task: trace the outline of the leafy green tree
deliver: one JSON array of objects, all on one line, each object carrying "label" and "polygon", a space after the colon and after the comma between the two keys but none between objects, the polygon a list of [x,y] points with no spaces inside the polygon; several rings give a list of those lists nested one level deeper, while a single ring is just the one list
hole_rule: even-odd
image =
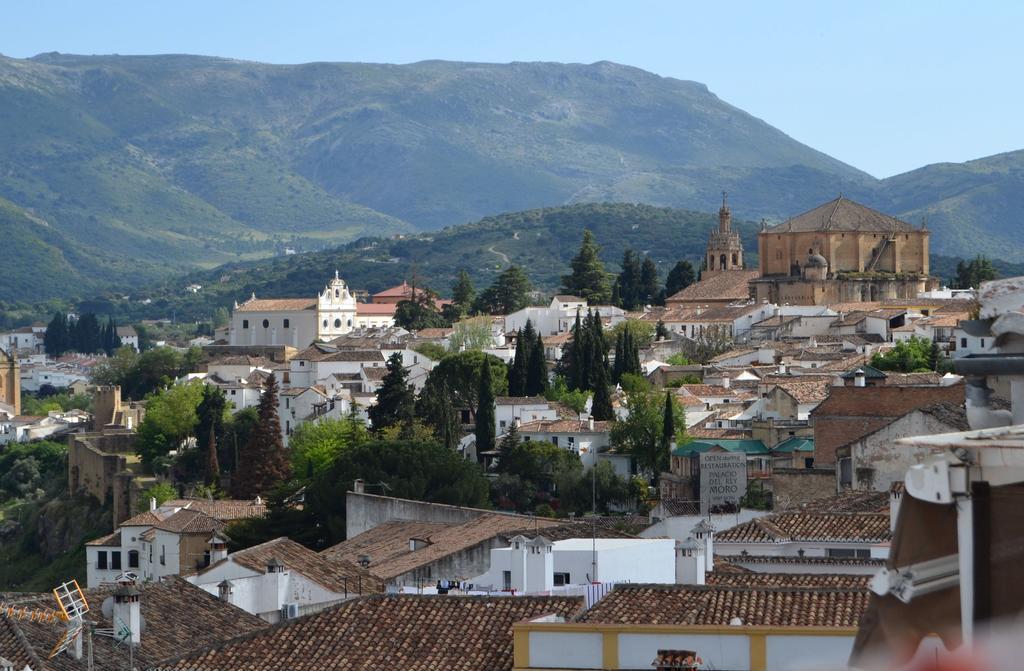
[{"label": "leafy green tree", "polygon": [[484,358],[482,365],[479,385],[477,410],[475,420],[475,433],[477,454],[495,449],[495,399],[492,380],[490,358]]},{"label": "leafy green tree", "polygon": [[422,342],[412,345],[412,350],[424,356],[433,361],[439,361],[448,354],[448,350],[438,343],[432,342]]},{"label": "leafy green tree", "polygon": [[666,296],[670,297],[694,283],[696,280],[696,272],[691,263],[685,260],[681,260],[676,263],[667,276],[665,287],[665,292]]},{"label": "leafy green tree", "polygon": [[[674,440],[679,444],[685,443],[685,413],[669,394],[662,402],[660,395],[651,391],[649,385],[640,378],[633,377],[623,384],[626,394],[627,417],[615,423],[611,431],[612,445],[632,455],[639,469],[651,478],[657,478],[660,473],[668,470],[670,455],[667,446]],[[671,424],[666,417],[668,411],[671,411]],[[675,432],[666,436],[665,432],[670,429]]]},{"label": "leafy green tree", "polygon": [[448,322],[436,307],[436,295],[430,289],[413,287],[410,298],[399,302],[396,306],[394,317],[396,325],[411,331],[416,331],[428,328],[439,328],[449,326]]},{"label": "leafy green tree", "polygon": [[230,321],[230,312],[223,306],[218,306],[213,313],[212,322],[215,329],[224,327],[228,325]]},{"label": "leafy green tree", "polygon": [[401,353],[395,353],[390,356],[386,364],[387,372],[376,394],[376,403],[368,409],[368,413],[373,429],[378,431],[401,422],[411,420],[414,414],[415,397],[412,387],[408,381],[408,372],[404,367]]},{"label": "leafy green tree", "polygon": [[638,255],[631,249],[626,249],[623,255],[620,272],[616,281],[616,286],[618,297],[617,303],[625,310],[635,310],[640,301],[641,267]]},{"label": "leafy green tree", "polygon": [[585,229],[581,246],[577,254],[571,261],[572,273],[562,277],[563,290],[567,293],[583,298],[591,304],[607,304],[611,298],[611,290],[608,276],[599,257],[599,249],[590,230]]},{"label": "leafy green tree", "polygon": [[300,425],[289,439],[289,450],[291,451],[292,471],[297,474],[311,473],[314,477],[327,470],[340,453],[354,445],[370,441],[370,434],[364,422],[354,416],[337,419],[330,419],[318,422],[307,422]]},{"label": "leafy green tree", "polygon": [[874,354],[871,360],[871,365],[879,370],[905,372],[925,372],[933,370],[937,367],[938,359],[932,359],[932,342],[927,339],[914,336],[906,341],[897,342],[894,347],[887,352]]},{"label": "leafy green tree", "polygon": [[559,402],[569,407],[577,414],[581,413],[585,410],[586,404],[590,394],[584,391],[578,390],[571,390],[568,385],[564,376],[558,375],[545,393],[545,398],[550,401]]},{"label": "leafy green tree", "polygon": [[154,484],[142,491],[139,497],[138,506],[138,510],[148,510],[150,505],[151,499],[155,499],[157,507],[161,506],[166,502],[173,499],[177,496],[177,490],[168,482],[162,481]]},{"label": "leafy green tree", "polygon": [[258,423],[252,432],[241,456],[232,485],[234,495],[238,498],[249,499],[253,498],[258,494],[269,492],[291,477],[291,469],[290,460],[283,445],[281,429],[278,414],[278,388],[276,377],[273,373],[267,379],[258,408]]},{"label": "leafy green tree", "polygon": [[436,442],[396,441],[369,441],[341,450],[329,468],[315,478],[306,493],[306,505],[323,534],[323,544],[328,545],[345,540],[345,493],[352,489],[355,479],[362,479],[368,483],[385,483],[390,496],[415,500],[463,506],[484,507],[488,505],[488,482],[477,465],[466,461],[457,453]]},{"label": "leafy green tree", "polygon": [[958,262],[956,269],[956,276],[953,283],[955,287],[963,289],[980,287],[982,282],[994,280],[999,276],[990,259],[983,255],[978,255],[976,258],[966,263],[962,260]]},{"label": "leafy green tree", "polygon": [[44,348],[46,353],[52,357],[58,357],[72,348],[71,338],[67,316],[64,313],[56,312],[48,325],[44,337]]},{"label": "leafy green tree", "polygon": [[428,375],[420,395],[416,414],[432,426],[439,426],[439,421],[436,415],[436,405],[425,401],[441,394],[442,384],[449,390],[452,407],[458,410],[466,410],[475,415],[479,400],[478,396],[482,366],[485,359],[489,360],[492,380],[492,392],[495,397],[508,394],[507,368],[498,358],[480,351],[466,351],[448,355],[434,366]]},{"label": "leafy green tree", "polygon": [[454,352],[466,350],[483,350],[493,346],[494,340],[491,319],[485,316],[480,316],[461,320],[453,324],[453,331],[450,337],[450,350]]},{"label": "leafy green tree", "polygon": [[194,436],[198,421],[198,407],[203,398],[203,391],[205,387],[201,382],[195,381],[189,383],[173,385],[148,397],[145,416],[138,429],[136,449],[146,467],[153,467],[155,459],[181,447],[187,439]]},{"label": "leafy green tree", "polygon": [[657,264],[649,256],[644,258],[640,271],[640,276],[638,288],[638,304],[643,305],[653,305],[662,302],[662,290],[660,286]]},{"label": "leafy green tree", "polygon": [[538,331],[530,345],[528,357],[526,376],[525,395],[530,396],[543,395],[548,385],[548,370],[542,337]]},{"label": "leafy green tree", "polygon": [[475,312],[483,314],[509,314],[529,305],[529,296],[532,289],[532,285],[523,270],[517,266],[511,265],[497,277],[489,287],[476,298]]},{"label": "leafy green tree", "polygon": [[683,366],[692,365],[693,362],[683,353],[677,353],[672,355],[667,359],[666,363],[673,366]]}]

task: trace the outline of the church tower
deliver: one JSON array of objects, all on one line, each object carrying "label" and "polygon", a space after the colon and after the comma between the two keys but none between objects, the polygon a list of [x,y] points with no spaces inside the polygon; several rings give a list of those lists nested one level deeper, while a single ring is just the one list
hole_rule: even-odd
[{"label": "church tower", "polygon": [[326,286],[323,292],[319,295],[317,300],[318,340],[329,340],[352,331],[356,315],[356,299],[336,271],[335,276]]},{"label": "church tower", "polygon": [[743,252],[741,239],[739,234],[731,229],[731,214],[727,201],[727,195],[724,191],[722,205],[719,211],[719,228],[711,233],[707,247],[705,276],[723,271],[738,270],[743,270]]}]

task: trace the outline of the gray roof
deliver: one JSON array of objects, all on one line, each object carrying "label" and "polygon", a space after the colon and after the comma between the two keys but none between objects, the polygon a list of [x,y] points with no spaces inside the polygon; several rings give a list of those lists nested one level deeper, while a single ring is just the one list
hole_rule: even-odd
[{"label": "gray roof", "polygon": [[990,328],[991,320],[961,320],[956,327],[973,337],[993,337]]},{"label": "gray roof", "polygon": [[768,229],[768,233],[829,231],[905,232],[918,230],[910,224],[840,196],[835,199]]}]

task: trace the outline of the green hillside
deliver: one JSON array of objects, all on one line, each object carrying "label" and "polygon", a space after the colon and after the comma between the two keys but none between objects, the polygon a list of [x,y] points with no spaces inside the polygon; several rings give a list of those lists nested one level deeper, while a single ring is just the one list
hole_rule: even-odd
[{"label": "green hillside", "polygon": [[[336,269],[354,289],[376,292],[412,277],[446,296],[460,269],[469,272],[478,290],[487,286],[510,262],[524,267],[537,290],[550,294],[559,289],[561,275],[568,272],[569,260],[577,252],[583,229],[591,229],[602,248],[601,255],[610,271],[615,271],[626,247],[645,253],[657,262],[662,282],[676,261],[687,258],[699,267],[709,231],[718,224],[717,216],[690,211],[618,203],[612,204],[582,204],[532,210],[486,218],[478,222],[399,239],[365,238],[338,249],[229,266],[188,275],[138,295],[153,298],[153,304],[135,308],[134,315],[176,313],[180,319],[208,318],[216,307],[227,306],[254,293],[261,297],[311,296],[320,291]],[[743,236],[746,250],[755,250],[757,225],[750,221],[733,222]],[[186,294],[182,288],[192,282],[204,286],[200,294]],[[748,265],[757,263],[756,253],[747,254]],[[132,309],[126,304],[115,304],[115,309]]]}]

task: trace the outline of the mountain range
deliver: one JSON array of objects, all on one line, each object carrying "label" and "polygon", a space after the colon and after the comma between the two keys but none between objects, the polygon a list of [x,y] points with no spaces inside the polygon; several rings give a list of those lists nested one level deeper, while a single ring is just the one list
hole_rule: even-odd
[{"label": "mountain range", "polygon": [[27,59],[0,58],[0,227],[7,235],[7,272],[0,274],[0,301],[25,302],[83,298],[203,268],[281,254],[330,248],[361,237],[430,231],[508,212],[576,203],[616,201],[713,212],[726,190],[737,219],[779,221],[833,198],[838,192],[914,223],[927,221],[935,253],[964,256],[980,252],[1009,260],[1024,260],[1018,215],[1024,202],[1024,151],[958,164],[939,164],[880,180],[802,144],[714,95],[703,84],[673,79],[605,61],[592,64],[524,63],[490,64],[432,61],[403,65],[340,63],[276,65],[197,56],[79,56],[50,53]]}]

